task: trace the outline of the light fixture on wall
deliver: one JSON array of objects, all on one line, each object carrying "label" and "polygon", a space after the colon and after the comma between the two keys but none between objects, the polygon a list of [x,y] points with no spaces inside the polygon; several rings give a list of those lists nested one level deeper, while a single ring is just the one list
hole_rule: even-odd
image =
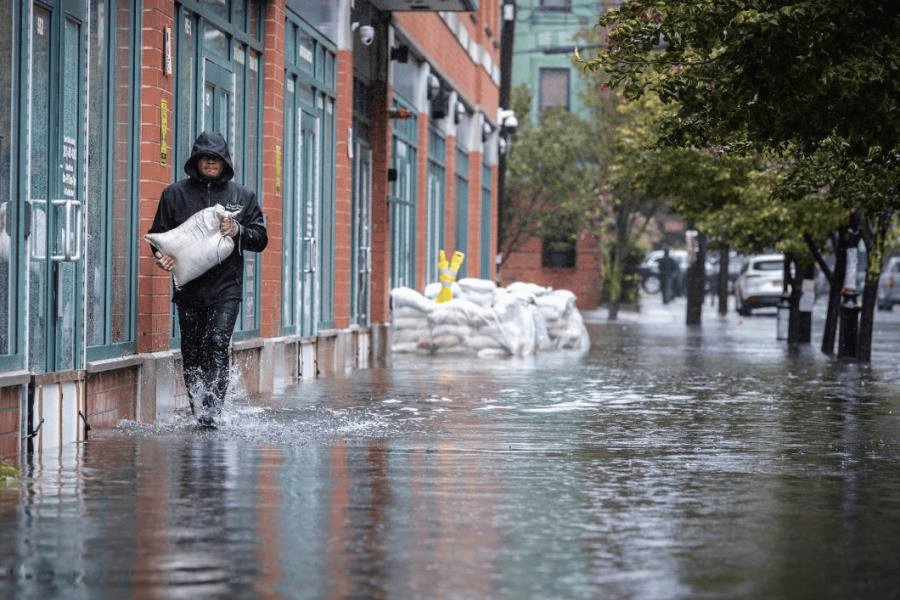
[{"label": "light fixture on wall", "polygon": [[454,119],[455,124],[459,124],[463,117],[465,117],[467,113],[467,109],[463,103],[457,101],[455,110]]},{"label": "light fixture on wall", "polygon": [[370,25],[361,25],[358,21],[354,21],[351,25],[351,31],[358,32],[359,38],[361,43],[366,46],[370,46],[373,42],[375,37],[375,29]]},{"label": "light fixture on wall", "polygon": [[427,81],[427,99],[430,100],[434,99],[440,91],[441,87],[440,79],[432,73],[429,73]]},{"label": "light fixture on wall", "polygon": [[493,133],[494,129],[489,122],[485,119],[482,124],[482,134],[481,136],[482,142],[486,142],[490,137]]}]

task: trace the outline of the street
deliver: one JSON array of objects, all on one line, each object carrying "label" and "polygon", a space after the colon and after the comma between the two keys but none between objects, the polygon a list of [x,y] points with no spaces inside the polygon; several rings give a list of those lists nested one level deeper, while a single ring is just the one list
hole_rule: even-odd
[{"label": "street", "polygon": [[817,350],[824,304],[816,304],[813,345],[793,348],[775,340],[775,313],[721,319],[707,303],[702,327],[684,326],[684,298],[663,306],[657,297],[644,297],[641,313],[622,311],[618,322],[606,323],[604,311],[586,313],[593,348],[585,356],[562,353],[519,359],[395,355],[391,365],[294,385],[268,398],[233,398],[223,428],[198,432],[187,417],[160,426],[124,422],[117,430],[92,432],[89,441],[25,472],[19,485],[0,489],[0,596],[22,598],[96,598],[100,597],[231,598],[886,598],[900,595],[900,312],[878,313],[871,366],[826,357]]}]

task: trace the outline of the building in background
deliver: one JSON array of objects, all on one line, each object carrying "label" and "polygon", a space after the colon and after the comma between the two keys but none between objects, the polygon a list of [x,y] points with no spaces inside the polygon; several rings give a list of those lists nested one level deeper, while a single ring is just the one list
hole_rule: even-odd
[{"label": "building in background", "polygon": [[[587,115],[580,96],[585,81],[579,69],[573,62],[572,55],[576,46],[584,50],[587,44],[578,38],[579,33],[592,30],[603,12],[620,3],[616,0],[515,0],[515,29],[511,76],[511,86],[527,85],[533,94],[529,114],[518,116],[537,122],[543,109],[559,106],[573,112]],[[571,289],[576,295],[579,309],[594,309],[600,304],[603,266],[601,240],[591,232],[585,231],[578,235],[576,242],[568,249],[551,248],[548,240],[531,238],[517,251],[505,258],[500,277],[504,284],[518,280],[559,288]]]},{"label": "building in background", "polygon": [[0,459],[17,462],[29,453],[41,460],[58,458],[60,447],[84,438],[88,428],[112,427],[122,419],[149,421],[168,418],[187,403],[181,384],[178,332],[171,305],[169,277],[154,266],[141,235],[149,229],[162,188],[179,177],[193,139],[202,130],[221,130],[230,142],[236,180],[256,191],[267,220],[270,242],[264,254],[246,254],[245,299],[234,336],[233,357],[245,393],[265,393],[292,381],[363,367],[386,356],[390,289],[396,286],[422,287],[437,278],[437,251],[466,251],[465,275],[494,278],[500,0],[196,0],[140,2],[129,0],[14,0],[0,5],[0,91],[7,109],[0,114],[0,316]]}]

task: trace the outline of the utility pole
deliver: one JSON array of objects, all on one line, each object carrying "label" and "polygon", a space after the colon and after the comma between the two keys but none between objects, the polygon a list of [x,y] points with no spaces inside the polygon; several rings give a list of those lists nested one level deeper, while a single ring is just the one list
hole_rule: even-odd
[{"label": "utility pole", "polygon": [[[516,5],[515,0],[503,0],[502,9],[502,19],[500,35],[500,73],[499,106],[502,111],[510,109],[512,66],[516,12]],[[505,192],[506,152],[498,151],[497,215],[497,248],[500,249],[500,242],[503,238],[504,196]],[[503,124],[498,123],[498,128]]]}]

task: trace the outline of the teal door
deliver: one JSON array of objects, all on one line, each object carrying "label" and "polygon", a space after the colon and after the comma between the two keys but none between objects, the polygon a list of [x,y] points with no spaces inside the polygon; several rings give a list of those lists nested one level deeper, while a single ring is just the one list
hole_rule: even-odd
[{"label": "teal door", "polygon": [[82,365],[83,332],[82,321],[83,303],[84,155],[85,115],[84,100],[86,27],[83,22],[84,2],[61,1],[53,4],[34,3],[30,22],[31,54],[23,59],[30,60],[30,77],[25,82],[29,107],[24,113],[25,127],[30,140],[23,142],[22,154],[26,156],[27,180],[25,187],[27,263],[29,368],[34,373],[79,369]]},{"label": "teal door", "polygon": [[205,131],[222,133],[230,144],[233,144],[232,129],[234,106],[234,75],[230,70],[206,58],[204,68],[204,74],[203,121],[200,128]]},{"label": "teal door", "polygon": [[298,206],[298,236],[299,246],[297,254],[299,259],[298,288],[299,333],[303,336],[310,336],[316,334],[319,317],[319,263],[318,200],[319,194],[318,177],[321,167],[318,160],[317,137],[318,125],[316,115],[300,108],[298,117],[299,159],[298,172],[299,180],[297,188],[299,193],[296,199]]}]

